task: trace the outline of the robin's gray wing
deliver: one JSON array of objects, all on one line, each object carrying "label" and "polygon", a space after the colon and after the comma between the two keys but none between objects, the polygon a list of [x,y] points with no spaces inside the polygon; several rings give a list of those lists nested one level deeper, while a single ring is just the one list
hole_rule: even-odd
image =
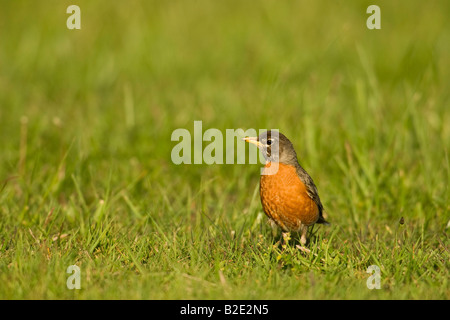
[{"label": "robin's gray wing", "polygon": [[315,202],[319,210],[319,218],[317,222],[315,223],[329,224],[323,217],[323,213],[324,209],[319,196],[317,188],[313,180],[307,172],[306,172],[299,164],[296,169],[299,177],[304,184],[305,184],[308,196]]}]

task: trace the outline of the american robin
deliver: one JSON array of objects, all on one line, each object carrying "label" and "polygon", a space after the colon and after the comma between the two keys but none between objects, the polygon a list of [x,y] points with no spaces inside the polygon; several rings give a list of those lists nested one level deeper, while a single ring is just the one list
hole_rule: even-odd
[{"label": "american robin", "polygon": [[254,144],[260,149],[266,161],[264,168],[261,173],[260,184],[260,194],[262,206],[265,213],[268,217],[271,224],[275,223],[278,226],[285,232],[301,232],[301,244],[305,245],[307,235],[308,227],[316,223],[321,224],[329,224],[323,217],[323,206],[319,197],[318,191],[312,179],[309,175],[298,162],[296,153],[292,144],[288,138],[281,133],[270,130],[263,133],[258,137],[247,137],[242,140]]}]

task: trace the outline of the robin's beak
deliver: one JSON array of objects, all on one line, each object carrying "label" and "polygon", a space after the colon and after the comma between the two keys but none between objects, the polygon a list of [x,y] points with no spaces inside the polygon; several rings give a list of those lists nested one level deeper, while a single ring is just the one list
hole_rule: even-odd
[{"label": "robin's beak", "polygon": [[264,145],[259,141],[258,142],[258,137],[246,137],[241,139],[247,142],[255,145],[259,148],[260,148]]}]

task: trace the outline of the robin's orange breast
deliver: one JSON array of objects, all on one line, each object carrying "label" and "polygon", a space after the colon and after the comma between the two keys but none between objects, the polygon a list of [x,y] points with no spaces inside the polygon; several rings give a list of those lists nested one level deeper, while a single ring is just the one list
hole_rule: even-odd
[{"label": "robin's orange breast", "polygon": [[[319,216],[319,211],[317,205],[308,195],[306,187],[297,174],[296,167],[281,163],[277,163],[278,169],[275,174],[261,175],[260,184],[260,195],[263,208],[267,216],[273,220],[285,231],[299,231],[302,225],[307,226],[314,224],[317,220]],[[271,169],[271,163],[267,163],[264,169],[266,173]]]}]

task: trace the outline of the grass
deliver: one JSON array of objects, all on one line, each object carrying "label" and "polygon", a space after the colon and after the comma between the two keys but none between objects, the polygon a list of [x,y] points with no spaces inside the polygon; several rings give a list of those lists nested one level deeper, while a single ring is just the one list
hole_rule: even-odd
[{"label": "grass", "polygon": [[[282,5],[273,1],[237,1],[218,2],[202,1],[133,1],[123,5],[78,0],[82,15],[81,30],[66,29],[68,1],[49,1],[36,7],[23,0],[4,3],[0,12],[0,260],[0,299],[449,299],[449,182],[450,110],[448,84],[450,80],[448,1],[393,3],[380,0],[382,30],[368,30],[365,25],[368,2],[353,4],[293,1]],[[173,129],[185,128],[192,132],[194,120],[203,120],[203,129],[277,128],[293,141],[301,163],[315,180],[332,226],[316,228],[309,244],[310,255],[297,249],[294,241],[283,247],[276,244],[259,204],[258,185],[260,165],[174,165],[169,156],[176,143],[170,140]],[[81,271],[81,290],[67,290],[67,266],[77,264]],[[366,285],[371,264],[381,268],[381,290],[369,290]]]}]

